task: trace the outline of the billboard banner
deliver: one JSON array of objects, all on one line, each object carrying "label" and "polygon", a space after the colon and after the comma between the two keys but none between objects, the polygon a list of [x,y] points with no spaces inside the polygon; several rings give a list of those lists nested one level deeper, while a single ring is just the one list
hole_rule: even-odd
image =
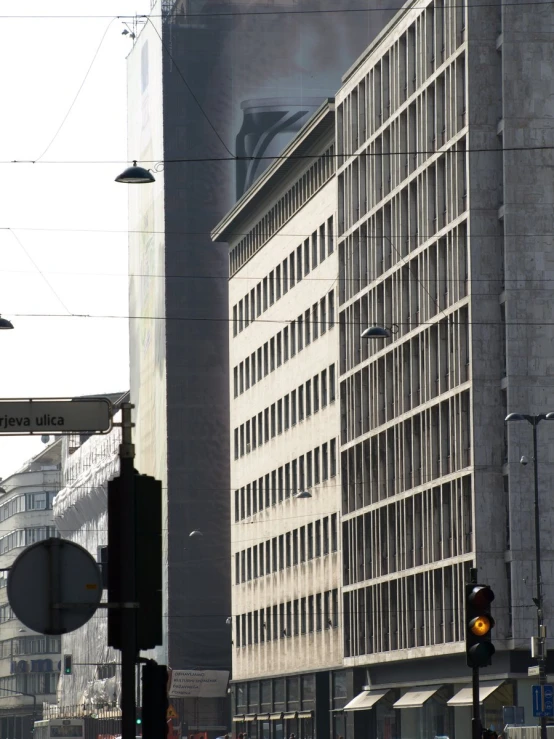
[{"label": "billboard banner", "polygon": [[207,670],[203,671],[181,670],[170,670],[168,694],[170,698],[217,698],[226,696],[229,677],[229,671],[223,671]]}]

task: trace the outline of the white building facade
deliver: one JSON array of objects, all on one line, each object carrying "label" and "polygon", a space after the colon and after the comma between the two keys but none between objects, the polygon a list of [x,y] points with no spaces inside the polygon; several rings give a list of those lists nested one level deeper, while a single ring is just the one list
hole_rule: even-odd
[{"label": "white building facade", "polygon": [[216,239],[230,242],[231,481],[233,585],[233,712],[236,731],[264,739],[294,734],[305,739],[329,732],[329,680],[342,661],[342,622],[339,603],[341,572],[339,542],[340,479],[338,459],[338,333],[336,313],[338,263],[335,238],[336,182],[334,167],[334,105],[326,102],[284,153],[290,160],[278,159],[245,195],[212,235]]},{"label": "white building facade", "polygon": [[[55,700],[60,672],[61,637],[38,634],[29,629],[16,618],[8,602],[6,591],[8,571],[0,572],[0,735],[12,739],[26,739],[32,731],[33,721],[42,718],[42,703]],[[24,548],[36,542],[58,535],[53,518],[52,507],[54,498],[60,488],[61,441],[55,441],[11,475],[0,482],[0,519],[2,526],[0,537],[0,568],[9,568]]]}]

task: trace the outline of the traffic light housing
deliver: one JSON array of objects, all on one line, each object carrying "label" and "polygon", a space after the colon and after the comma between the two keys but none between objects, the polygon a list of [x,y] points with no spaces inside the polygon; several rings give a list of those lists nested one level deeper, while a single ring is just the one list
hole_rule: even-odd
[{"label": "traffic light housing", "polygon": [[143,665],[142,672],[142,732],[144,739],[162,739],[167,736],[168,729],[167,716],[169,705],[167,693],[168,671],[166,665],[158,665],[154,660],[150,660]]},{"label": "traffic light housing", "polygon": [[63,670],[64,674],[68,675],[72,674],[72,655],[68,654],[64,654],[63,657]]},{"label": "traffic light housing", "polygon": [[[133,478],[135,513],[134,521],[135,549],[133,555],[136,589],[136,600],[138,604],[136,625],[137,651],[150,649],[162,644],[162,499],[161,482],[152,477],[135,473]],[[123,603],[122,586],[128,577],[123,564],[126,560],[122,553],[121,531],[128,513],[122,506],[122,481],[120,476],[108,482],[108,533],[107,576],[108,600],[112,603]],[[108,613],[108,645],[121,650],[122,642],[122,611],[118,608],[109,608]]]},{"label": "traffic light housing", "polygon": [[465,585],[465,620],[467,665],[472,668],[482,667],[491,664],[491,659],[495,652],[491,639],[491,633],[495,623],[491,615],[491,604],[495,597],[491,588],[487,585],[471,583]]}]

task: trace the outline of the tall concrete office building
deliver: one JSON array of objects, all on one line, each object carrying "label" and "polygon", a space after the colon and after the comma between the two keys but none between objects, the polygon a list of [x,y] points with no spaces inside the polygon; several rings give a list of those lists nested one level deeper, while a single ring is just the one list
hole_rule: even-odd
[{"label": "tall concrete office building", "polygon": [[[268,165],[340,83],[340,74],[364,49],[391,13],[382,2],[361,19],[356,13],[336,14],[357,4],[351,0],[283,0],[158,1],[153,3],[150,17],[139,20],[128,61],[129,157],[154,170],[156,183],[129,188],[129,221],[131,402],[135,405],[136,468],[161,480],[164,492],[164,644],[157,657],[174,669],[229,669],[231,660],[230,531],[228,309],[228,248],[212,244],[209,232]],[[205,730],[218,737],[227,727],[222,704],[194,697],[181,718],[191,732]],[[201,532],[203,537],[188,538],[193,529]]]},{"label": "tall concrete office building", "polygon": [[283,154],[250,189],[213,233],[214,239],[229,240],[231,273],[230,288],[230,337],[233,518],[232,529],[233,574],[234,712],[235,729],[254,737],[294,735],[303,738],[329,735],[329,681],[334,669],[342,667],[342,622],[339,601],[341,571],[339,551],[340,483],[338,449],[339,409],[337,395],[339,343],[336,313],[338,263],[335,238],[336,188],[334,145],[334,103],[326,102]]},{"label": "tall concrete office building", "polygon": [[[531,465],[519,465],[520,456],[534,457],[530,425],[503,423],[508,412],[542,414],[554,409],[551,375],[554,316],[551,283],[553,107],[554,52],[549,41],[547,11],[529,4],[479,3],[451,5],[435,0],[407,3],[347,73],[336,96],[335,173],[329,183],[315,189],[308,204],[302,201],[301,166],[327,160],[329,138],[309,152],[304,139],[332,113],[319,111],[282,157],[214,230],[215,239],[227,238],[231,254],[232,476],[235,504],[233,529],[234,715],[250,736],[275,739],[295,728],[300,735],[391,737],[468,736],[470,729],[471,679],[464,647],[464,586],[472,567],[494,589],[495,657],[480,677],[483,724],[500,730],[520,706],[532,724],[530,638],[537,630],[534,483]],[[321,284],[307,281],[283,294],[281,281],[289,279],[294,237],[304,270],[321,241],[314,213],[336,225],[333,255],[318,266],[337,293],[338,342],[327,346],[327,360],[338,363],[340,409],[287,428],[286,407],[314,401],[315,356],[321,365]],[[547,627],[553,631],[552,506],[546,495],[554,479],[549,449],[554,431],[546,420],[539,428],[538,462],[543,597]],[[329,574],[316,558],[308,566],[301,529],[334,512],[340,513],[339,554],[328,553]],[[320,471],[323,438],[338,438],[340,499]],[[309,355],[291,357],[289,345],[299,322],[311,326]],[[337,610],[317,606],[317,591],[336,587],[331,570],[342,562]],[[309,468],[312,498],[292,498],[293,490],[305,486]],[[370,327],[380,327],[382,338],[361,339],[361,332]],[[338,629],[329,636],[316,632],[320,628]],[[302,484],[293,476],[304,464]],[[336,191],[336,209],[328,198]]]}]

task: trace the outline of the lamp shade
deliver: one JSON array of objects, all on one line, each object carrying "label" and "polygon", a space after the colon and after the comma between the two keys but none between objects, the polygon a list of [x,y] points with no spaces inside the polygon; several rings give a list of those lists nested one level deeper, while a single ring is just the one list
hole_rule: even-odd
[{"label": "lamp shade", "polygon": [[13,324],[8,320],[4,318],[0,317],[0,330],[5,330],[14,328]]},{"label": "lamp shade", "polygon": [[299,491],[294,497],[298,499],[311,498],[312,494],[308,491]]},{"label": "lamp shade", "polygon": [[368,339],[383,339],[391,337],[391,331],[386,328],[378,326],[368,327],[361,335],[361,338]]},{"label": "lamp shade", "polygon": [[505,422],[520,421],[527,421],[528,419],[525,415],[517,413],[511,413],[505,418]]},{"label": "lamp shade", "polygon": [[128,168],[115,178],[115,182],[130,184],[142,184],[155,182],[155,178],[150,171],[142,167],[138,166],[136,160],[133,162],[133,166]]}]

